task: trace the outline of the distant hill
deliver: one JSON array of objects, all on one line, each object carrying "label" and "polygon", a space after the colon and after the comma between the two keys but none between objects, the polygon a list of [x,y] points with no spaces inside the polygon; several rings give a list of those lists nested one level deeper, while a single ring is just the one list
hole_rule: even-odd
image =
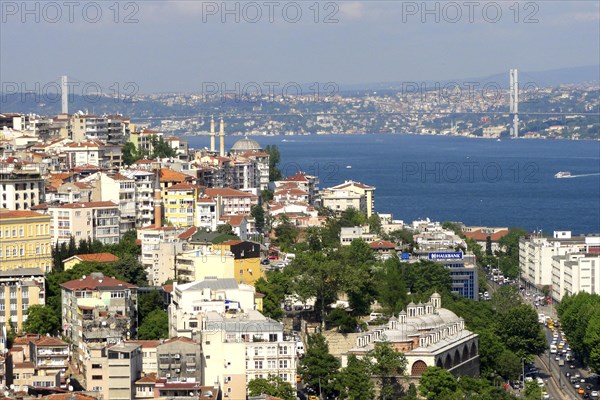
[{"label": "distant hill", "polygon": [[[519,81],[524,84],[528,82],[534,83],[538,87],[558,86],[561,85],[590,83],[600,84],[600,65],[593,66],[573,67],[542,71],[534,71],[532,72],[519,70]],[[507,89],[509,85],[509,76],[508,71],[484,77],[451,79],[441,81],[431,80],[423,81],[427,86],[433,88],[435,83],[442,85],[454,82],[459,83],[472,82],[476,82],[482,85],[493,83],[499,84],[501,88]],[[379,82],[366,84],[340,85],[340,91],[382,90],[400,90],[408,81],[401,82]]]}]

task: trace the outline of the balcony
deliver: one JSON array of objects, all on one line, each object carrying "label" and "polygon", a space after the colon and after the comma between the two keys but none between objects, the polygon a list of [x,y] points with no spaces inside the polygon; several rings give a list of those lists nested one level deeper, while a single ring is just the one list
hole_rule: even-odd
[{"label": "balcony", "polygon": [[69,354],[67,346],[63,349],[58,350],[48,349],[38,349],[37,353],[38,357],[51,356],[68,356]]}]

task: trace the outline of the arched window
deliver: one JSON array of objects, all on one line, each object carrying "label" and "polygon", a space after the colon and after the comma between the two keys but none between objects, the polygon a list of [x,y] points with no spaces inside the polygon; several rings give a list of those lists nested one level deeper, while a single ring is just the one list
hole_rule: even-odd
[{"label": "arched window", "polygon": [[452,359],[450,354],[447,354],[444,364],[444,368],[449,370],[450,369],[452,368]]},{"label": "arched window", "polygon": [[420,376],[424,373],[427,368],[427,367],[426,363],[421,360],[418,360],[413,363],[411,370],[411,375],[414,376]]},{"label": "arched window", "polygon": [[468,360],[469,358],[469,350],[467,345],[466,344],[463,348],[462,352],[463,352],[462,360],[463,362]]},{"label": "arched window", "polygon": [[461,363],[461,359],[459,350],[457,349],[455,350],[454,359],[454,365],[457,365]]},{"label": "arched window", "polygon": [[471,346],[471,350],[470,355],[471,358],[476,357],[477,353],[477,347],[474,341]]}]

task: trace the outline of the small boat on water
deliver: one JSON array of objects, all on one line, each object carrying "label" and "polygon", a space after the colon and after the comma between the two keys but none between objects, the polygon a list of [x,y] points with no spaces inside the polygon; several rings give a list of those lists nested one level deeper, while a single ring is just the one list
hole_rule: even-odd
[{"label": "small boat on water", "polygon": [[572,176],[570,172],[566,171],[561,171],[556,174],[555,175],[554,177],[558,179],[565,178],[570,178]]},{"label": "small boat on water", "polygon": [[347,165],[346,167],[347,169],[351,169],[353,167],[351,165]]}]

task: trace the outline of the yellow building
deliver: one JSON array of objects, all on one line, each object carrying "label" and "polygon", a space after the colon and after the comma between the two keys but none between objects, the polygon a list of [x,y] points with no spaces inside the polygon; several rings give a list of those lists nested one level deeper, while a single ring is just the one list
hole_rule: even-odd
[{"label": "yellow building", "polygon": [[232,253],[234,258],[234,276],[238,284],[247,284],[253,286],[258,279],[265,276],[261,273],[260,256],[260,245],[254,242],[237,240],[231,240],[212,246],[218,251],[223,251]]},{"label": "yellow building", "polygon": [[179,183],[164,189],[164,216],[167,221],[175,226],[188,227],[194,226],[195,218],[196,202],[202,188],[201,186],[185,183]]},{"label": "yellow building", "polygon": [[5,209],[0,209],[0,271],[8,271],[19,268],[38,268],[44,272],[50,272],[52,268],[52,245],[50,233],[50,216],[31,211],[22,210],[12,211]]}]

